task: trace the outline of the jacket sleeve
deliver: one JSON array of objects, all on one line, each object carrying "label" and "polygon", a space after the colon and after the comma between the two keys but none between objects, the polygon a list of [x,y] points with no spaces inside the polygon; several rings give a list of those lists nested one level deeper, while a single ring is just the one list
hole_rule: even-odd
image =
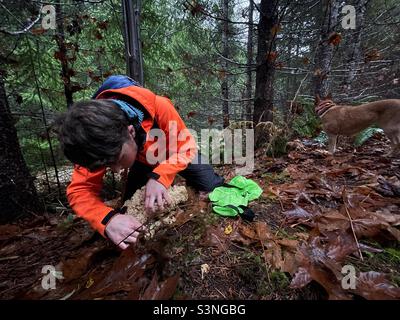
[{"label": "jacket sleeve", "polygon": [[[185,124],[169,99],[164,97],[157,96],[156,102],[158,105],[155,117],[159,127],[164,132],[169,143],[175,139],[177,147],[175,151],[168,154],[167,158],[155,167],[150,177],[154,178],[161,183],[167,188],[171,185],[177,173],[185,169],[194,158],[197,151],[197,145],[195,140],[187,128]],[[171,127],[172,122],[172,127],[176,127],[176,129],[170,131]]]},{"label": "jacket sleeve", "polygon": [[85,168],[75,164],[72,176],[72,180],[67,189],[67,198],[72,208],[77,215],[83,218],[90,223],[90,225],[104,237],[105,225],[102,224],[102,220],[114,209],[106,206],[100,198],[100,192],[103,186],[103,179],[106,169],[104,168],[92,172]]}]

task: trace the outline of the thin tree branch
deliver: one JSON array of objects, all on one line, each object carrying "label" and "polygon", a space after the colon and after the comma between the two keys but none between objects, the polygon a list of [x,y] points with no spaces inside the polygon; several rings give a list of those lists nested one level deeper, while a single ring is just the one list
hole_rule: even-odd
[{"label": "thin tree branch", "polygon": [[[27,32],[40,20],[41,16],[42,5],[39,10],[39,13],[36,19],[29,25],[22,30],[18,31],[9,31],[4,29],[0,29],[0,32],[10,35],[19,35]],[[6,6],[4,6],[0,1],[0,5],[4,8],[15,18],[16,18],[15,15],[10,12]],[[22,22],[17,19],[17,20],[22,26]]]}]

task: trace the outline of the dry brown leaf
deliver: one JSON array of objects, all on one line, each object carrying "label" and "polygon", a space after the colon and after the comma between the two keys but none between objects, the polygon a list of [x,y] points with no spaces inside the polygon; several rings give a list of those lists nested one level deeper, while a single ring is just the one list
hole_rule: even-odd
[{"label": "dry brown leaf", "polygon": [[239,228],[234,228],[233,232],[230,235],[230,240],[244,245],[247,246],[257,242],[259,241],[255,239],[251,239],[244,235],[239,231]]},{"label": "dry brown leaf", "polygon": [[291,286],[293,288],[301,288],[310,282],[310,279],[316,281],[325,289],[329,296],[329,299],[350,299],[349,294],[343,291],[340,281],[342,277],[340,265],[326,254],[322,239],[319,237],[315,237],[309,241],[309,243],[301,246],[296,254],[296,260],[298,263],[299,267],[292,281]]},{"label": "dry brown leaf", "polygon": [[286,239],[282,239],[280,240],[276,240],[277,243],[288,248],[293,250],[296,249],[299,243],[299,241],[298,240]]},{"label": "dry brown leaf", "polygon": [[295,256],[292,252],[286,251],[284,251],[283,256],[283,263],[281,269],[282,272],[287,272],[293,275],[297,269],[298,266],[296,261]]},{"label": "dry brown leaf", "polygon": [[179,278],[178,274],[171,277],[160,283],[158,282],[158,278],[156,273],[155,273],[150,284],[146,289],[142,296],[141,295],[140,300],[165,300],[170,299],[173,295],[175,293]]},{"label": "dry brown leaf", "polygon": [[349,218],[336,210],[331,210],[323,213],[318,217],[317,221],[317,225],[319,229],[322,233],[328,232],[336,230],[347,230],[350,226]]},{"label": "dry brown leaf", "polygon": [[62,268],[63,275],[65,282],[68,282],[77,279],[83,275],[88,269],[95,255],[104,249],[104,247],[89,247],[82,253],[78,256],[61,262],[60,265]]},{"label": "dry brown leaf", "polygon": [[95,282],[91,287],[75,295],[74,298],[79,299],[91,299],[105,297],[111,294],[123,291],[131,293],[130,298],[139,296],[133,293],[139,293],[145,282],[139,280],[144,274],[148,266],[150,266],[155,262],[155,258],[149,254],[143,254],[141,255],[130,247],[128,249],[124,250],[121,254],[115,261],[110,269],[105,273],[97,276],[97,278],[93,277]]},{"label": "dry brown leaf", "polygon": [[266,250],[264,250],[264,256],[267,263],[274,269],[280,270],[283,268],[284,262],[282,257],[282,253],[281,248],[278,244],[273,241],[268,241],[265,245]]},{"label": "dry brown leaf", "polygon": [[358,248],[354,238],[350,232],[346,232],[346,230],[341,230],[327,234],[328,242],[326,246],[326,255],[330,258],[338,262],[344,261],[346,257],[353,253],[358,252]]},{"label": "dry brown leaf", "polygon": [[300,207],[296,206],[294,209],[287,211],[283,212],[284,216],[288,219],[289,223],[296,222],[299,220],[303,220],[302,221],[310,219],[313,217],[313,216],[314,215]]},{"label": "dry brown leaf", "polygon": [[310,275],[308,271],[305,268],[301,267],[300,267],[295,274],[291,282],[290,287],[293,288],[297,289],[302,288],[307,285],[313,280]]},{"label": "dry brown leaf", "polygon": [[251,239],[255,240],[259,240],[259,235],[258,237],[257,233],[252,226],[253,225],[247,225],[243,224],[239,226],[239,232],[244,236]]},{"label": "dry brown leaf", "polygon": [[153,298],[157,294],[158,284],[158,277],[156,273],[154,273],[153,277],[150,283],[143,294],[140,298],[142,300],[157,300]]},{"label": "dry brown leaf", "polygon": [[205,234],[201,242],[201,245],[206,246],[212,247],[216,250],[213,251],[213,255],[217,255],[221,253],[226,251],[228,247],[228,243],[229,237],[224,234],[224,230],[217,226],[212,226],[207,229]]},{"label": "dry brown leaf", "polygon": [[358,295],[370,300],[389,300],[400,299],[400,288],[394,286],[387,280],[387,275],[377,272],[371,271],[369,272],[361,272],[358,277],[356,283],[356,289],[352,291]]},{"label": "dry brown leaf", "polygon": [[258,240],[263,241],[270,239],[274,239],[275,237],[272,232],[268,226],[266,222],[258,221],[256,222],[254,222],[254,228],[255,228],[258,239]]}]

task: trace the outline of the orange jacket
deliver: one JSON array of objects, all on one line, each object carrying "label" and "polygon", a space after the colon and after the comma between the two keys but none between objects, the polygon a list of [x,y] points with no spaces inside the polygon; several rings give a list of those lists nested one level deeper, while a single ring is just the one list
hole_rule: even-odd
[{"label": "orange jacket", "polygon": [[[101,223],[105,216],[114,209],[105,205],[99,195],[103,185],[103,177],[106,171],[106,167],[92,172],[81,166],[75,165],[71,182],[67,188],[67,197],[70,204],[75,213],[89,222],[94,229],[104,236],[105,226]],[[106,90],[100,93],[96,99],[103,99],[122,94],[134,99],[140,103],[150,114],[150,118],[145,118],[141,125],[147,134],[153,126],[155,120],[159,129],[166,133],[166,150],[169,150],[169,140],[178,138],[174,135],[174,131],[178,134],[187,129],[185,124],[169,99],[159,96],[144,88],[136,86],[130,86],[123,88]],[[150,164],[153,168],[153,172],[159,176],[157,180],[167,188],[171,185],[177,173],[185,169],[189,163],[193,160],[197,150],[197,146],[193,136],[189,133],[185,141],[176,141],[177,153],[168,154],[165,160],[160,163]],[[157,148],[157,141],[149,141],[148,134],[143,148],[138,154],[136,160],[144,163],[149,164],[146,158],[146,153],[149,148]],[[173,130],[170,134],[169,125],[170,120],[176,121],[177,130]],[[168,161],[173,155],[178,156],[178,161],[168,163]]]}]

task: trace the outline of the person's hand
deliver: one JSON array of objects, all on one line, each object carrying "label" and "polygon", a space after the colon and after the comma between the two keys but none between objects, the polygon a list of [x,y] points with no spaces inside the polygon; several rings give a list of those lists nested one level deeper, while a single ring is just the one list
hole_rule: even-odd
[{"label": "person's hand", "polygon": [[[139,228],[142,224],[132,216],[128,215],[118,214],[111,218],[111,219],[106,226],[105,233],[111,241],[115,244],[120,248],[124,250],[131,244],[136,243],[140,231],[143,231],[144,227],[141,228],[137,231],[131,234],[135,229]],[[123,239],[130,235],[127,239]],[[125,240],[122,242],[120,241]]]},{"label": "person's hand", "polygon": [[147,183],[146,185],[145,198],[145,209],[154,212],[156,208],[155,207],[155,201],[157,204],[159,209],[163,210],[164,208],[164,200],[169,204],[171,201],[167,190],[164,186],[164,185],[155,180],[150,178]]}]

